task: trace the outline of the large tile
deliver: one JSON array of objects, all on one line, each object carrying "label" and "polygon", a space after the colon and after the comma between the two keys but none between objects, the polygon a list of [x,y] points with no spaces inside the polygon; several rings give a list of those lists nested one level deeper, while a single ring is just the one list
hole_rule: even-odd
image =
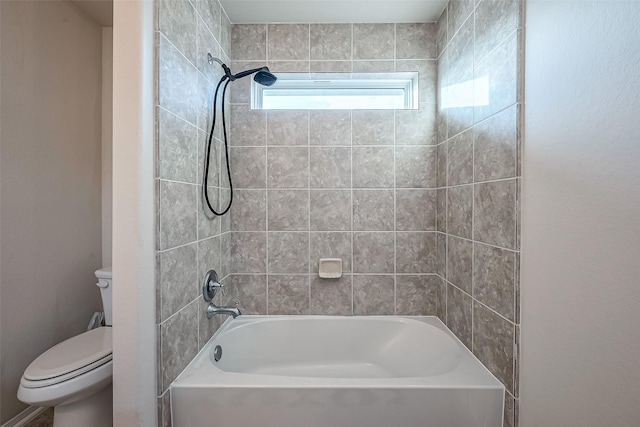
[{"label": "large tile", "polygon": [[[221,280],[223,276],[221,268],[223,263],[221,251],[221,241],[219,237],[215,237],[201,241],[197,243],[197,274],[196,278],[199,283],[203,280],[206,274],[210,270],[215,270],[218,274],[218,275]],[[201,290],[198,285],[198,294]]]},{"label": "large tile", "polygon": [[234,190],[234,201],[230,212],[231,218],[231,229],[235,231],[266,231],[266,190]]},{"label": "large tile", "polygon": [[394,231],[394,195],[393,190],[353,190],[353,229],[360,231]]},{"label": "large tile", "polygon": [[411,60],[396,60],[395,69],[396,71],[403,72],[418,71],[418,87],[419,101],[425,103],[436,104],[437,61],[432,59],[424,60],[419,60],[413,59]]},{"label": "large tile", "polygon": [[509,178],[516,176],[517,154],[519,142],[518,107],[515,105],[474,126],[474,170],[476,182]]},{"label": "large tile", "polygon": [[233,273],[266,273],[266,255],[267,245],[265,232],[233,232],[231,239],[231,246],[230,250],[232,269]]},{"label": "large tile", "polygon": [[437,310],[438,286],[440,279],[434,275],[401,275],[396,277],[396,315],[414,316],[437,315]]},{"label": "large tile", "polygon": [[197,265],[197,253],[195,244],[185,246],[160,253],[160,321],[165,320],[198,296],[198,278],[196,277]]},{"label": "large tile", "polygon": [[473,203],[473,185],[464,185],[466,186],[452,187],[447,189],[447,233],[468,239],[472,239]]},{"label": "large tile", "polygon": [[521,0],[484,0],[478,4],[475,13],[475,56],[477,61],[482,60],[493,49],[519,26],[519,20]]},{"label": "large tile", "polygon": [[352,315],[352,279],[350,275],[345,275],[338,279],[323,279],[316,276],[311,282],[310,287],[310,313],[317,315]]},{"label": "large tile", "polygon": [[394,59],[395,32],[395,28],[394,24],[353,24],[353,59]]},{"label": "large tile", "polygon": [[311,188],[344,188],[351,187],[351,147],[310,147],[310,184]]},{"label": "large tile", "polygon": [[308,145],[309,136],[308,123],[308,111],[289,110],[283,111],[271,110],[267,112],[267,144],[271,146],[281,145],[288,146],[304,146]]},{"label": "large tile", "polygon": [[[266,112],[263,110],[256,110],[252,109],[247,105],[239,104],[237,105],[230,105],[230,118],[229,145],[234,146],[261,146],[265,145],[266,137]],[[221,121],[218,125],[222,125]]]},{"label": "large tile", "polygon": [[158,3],[158,26],[160,31],[188,60],[194,64],[196,63],[196,13],[194,7],[190,2],[173,0],[160,0]]},{"label": "large tile", "polygon": [[464,91],[468,95],[464,98],[450,98],[446,89],[463,88],[470,85],[474,88],[473,33],[473,19],[467,21],[451,41],[446,51],[443,67],[444,74],[439,77],[442,86],[441,99],[441,106],[446,107],[447,130],[449,138],[455,135],[474,124],[474,102],[473,91]]},{"label": "large tile", "polygon": [[312,60],[351,60],[352,35],[352,24],[310,24],[310,56]]},{"label": "large tile", "polygon": [[324,258],[338,258],[342,260],[342,266],[343,274],[347,274],[351,273],[351,263],[352,245],[350,232],[310,232],[310,264],[312,273],[318,274],[319,268],[319,259]]},{"label": "large tile", "polygon": [[436,146],[402,146],[395,149],[396,187],[403,188],[436,188]]},{"label": "large tile", "polygon": [[266,25],[262,24],[236,24],[232,26],[231,53],[232,60],[266,60]]},{"label": "large tile", "polygon": [[444,142],[437,145],[436,152],[437,159],[436,162],[436,184],[438,188],[447,186],[447,167],[448,142]]},{"label": "large tile", "polygon": [[449,37],[452,37],[466,20],[472,21],[474,20],[469,18],[473,11],[475,0],[450,0],[447,5],[448,13],[448,29]]},{"label": "large tile", "polygon": [[227,295],[222,297],[222,303],[226,306],[235,306],[236,300],[240,309],[243,314],[252,315],[260,314],[267,315],[267,275],[230,275],[228,282],[225,286]]},{"label": "large tile", "polygon": [[448,236],[447,241],[447,272],[446,276],[447,280],[470,295],[472,292],[473,268],[473,243],[468,240],[459,239],[452,236]]},{"label": "large tile", "polygon": [[303,231],[309,229],[309,190],[268,190],[268,229],[271,231]]},{"label": "large tile", "polygon": [[266,149],[263,147],[230,147],[230,157],[231,175],[233,180],[234,188],[242,189],[243,188],[266,188]]},{"label": "large tile", "polygon": [[472,349],[472,298],[464,293],[454,286],[447,284],[447,307],[446,324],[457,337],[470,349]]},{"label": "large tile", "polygon": [[513,324],[494,313],[480,304],[474,302],[473,327],[473,337],[474,335],[473,351],[476,356],[505,386],[509,392],[513,392],[514,388],[514,339],[515,329]]},{"label": "large tile", "polygon": [[412,110],[396,110],[395,119],[395,141],[396,145],[434,145],[437,143],[436,138],[436,106],[435,102],[420,102],[420,109]]},{"label": "large tile", "polygon": [[221,15],[221,26],[220,37],[219,41],[222,49],[226,55],[226,56],[230,56],[231,50],[232,29],[232,25],[226,13],[222,12]]},{"label": "large tile", "polygon": [[278,61],[269,60],[267,64],[271,72],[276,73],[308,73],[310,70],[310,61],[306,60],[302,60]]},{"label": "large tile", "polygon": [[309,270],[309,232],[270,232],[268,235],[268,273],[291,274],[308,274]]},{"label": "large tile", "polygon": [[216,39],[220,40],[221,22],[221,7],[219,2],[215,0],[195,0],[196,8],[208,29]]},{"label": "large tile", "polygon": [[436,233],[430,232],[397,232],[396,241],[396,273],[436,273],[436,258],[437,254]]},{"label": "large tile", "polygon": [[269,188],[308,188],[309,180],[309,149],[306,147],[268,147],[267,152],[267,183]]},{"label": "large tile", "polygon": [[394,308],[394,276],[390,275],[353,275],[353,303],[355,315],[393,315],[395,311]]},{"label": "large tile", "polygon": [[196,108],[198,104],[197,100],[198,84],[198,73],[195,67],[174,47],[161,35],[159,42],[158,63],[158,97],[159,105],[168,110],[192,124],[196,124],[198,112]]},{"label": "large tile", "polygon": [[271,60],[309,60],[309,24],[268,24],[268,58]]},{"label": "large tile", "polygon": [[489,182],[475,185],[474,196],[474,240],[510,249],[515,249],[516,231],[516,179],[503,181]]},{"label": "large tile", "polygon": [[195,301],[167,320],[160,325],[160,331],[161,365],[159,368],[161,372],[161,384],[159,384],[159,391],[162,392],[168,388],[171,383],[193,358],[198,353],[198,301]]},{"label": "large tile", "polygon": [[309,313],[310,304],[309,275],[270,275],[268,278],[268,313],[271,315],[303,315]]},{"label": "large tile", "polygon": [[390,110],[354,110],[352,113],[352,134],[353,145],[394,145],[394,112]]},{"label": "large tile", "polygon": [[198,180],[197,172],[199,159],[198,142],[198,135],[197,128],[163,109],[158,108],[158,159],[159,177],[163,179],[194,183]]},{"label": "large tile", "polygon": [[394,181],[393,159],[394,151],[394,147],[354,147],[352,152],[353,160],[353,188],[388,188],[393,187]]},{"label": "large tile", "polygon": [[474,179],[473,172],[474,174],[473,161],[474,163],[473,152],[474,145],[473,140],[473,132],[469,130],[457,135],[447,142],[448,149],[447,158],[447,185],[451,186],[472,183]]},{"label": "large tile", "polygon": [[394,273],[394,233],[390,232],[356,232],[353,236],[353,267],[354,273]]},{"label": "large tile", "polygon": [[393,72],[395,67],[395,62],[392,58],[387,60],[353,60],[352,67],[353,73],[382,73]]},{"label": "large tile", "polygon": [[437,216],[436,220],[437,224],[437,231],[444,233],[446,232],[447,228],[446,220],[447,216],[446,208],[447,198],[447,189],[437,189]]},{"label": "large tile", "polygon": [[315,61],[311,60],[310,63],[310,72],[329,72],[334,73],[343,72],[347,73],[352,71],[352,61],[348,60],[340,61]]},{"label": "large tile", "polygon": [[197,236],[197,186],[193,185],[160,180],[159,206],[160,224],[159,223],[160,235],[160,249],[162,250],[186,244],[195,241]]},{"label": "large tile", "polygon": [[434,23],[409,23],[407,24],[396,24],[396,59],[436,59],[436,27]]},{"label": "large tile", "polygon": [[208,54],[223,61],[224,56],[221,52],[218,42],[208,29],[205,23],[199,15],[197,18],[197,25],[196,44],[197,48],[195,61],[193,63],[204,77],[209,81],[211,86],[218,82],[224,74],[224,71],[220,64],[216,62],[210,64],[208,58]]},{"label": "large tile", "polygon": [[427,189],[401,189],[396,191],[396,230],[401,231],[434,231],[436,228],[437,190]]},{"label": "large tile", "polygon": [[438,19],[436,25],[436,38],[437,52],[438,58],[442,54],[449,40],[448,31],[448,15],[446,6],[442,13]]},{"label": "large tile", "polygon": [[[251,100],[251,78],[244,78],[235,81],[228,86],[228,95],[227,100],[233,104],[249,104]],[[236,74],[242,71],[261,67],[265,66],[264,61],[231,61],[230,68],[231,66],[232,73]],[[222,91],[221,87],[220,91]]]},{"label": "large tile", "polygon": [[442,233],[437,233],[437,250],[436,269],[436,273],[445,279],[447,272],[446,266],[447,246],[447,235]]},{"label": "large tile", "polygon": [[326,111],[310,111],[309,116],[310,145],[322,146],[351,145],[351,115],[350,111],[334,111],[328,110]]},{"label": "large tile", "polygon": [[474,281],[473,296],[482,303],[493,309],[508,319],[514,322],[515,316],[515,283],[516,253],[514,252],[485,245],[476,243],[474,253]]},{"label": "large tile", "polygon": [[310,190],[310,229],[314,231],[345,231],[351,229],[351,190]]}]

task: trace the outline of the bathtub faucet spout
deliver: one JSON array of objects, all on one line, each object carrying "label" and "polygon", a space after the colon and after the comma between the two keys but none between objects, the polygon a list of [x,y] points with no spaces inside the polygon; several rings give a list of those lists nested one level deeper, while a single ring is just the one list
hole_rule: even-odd
[{"label": "bathtub faucet spout", "polygon": [[209,304],[206,311],[207,318],[209,319],[215,315],[220,314],[231,315],[234,319],[242,314],[238,306],[239,303],[236,301],[235,307],[230,307],[218,306],[213,303]]}]

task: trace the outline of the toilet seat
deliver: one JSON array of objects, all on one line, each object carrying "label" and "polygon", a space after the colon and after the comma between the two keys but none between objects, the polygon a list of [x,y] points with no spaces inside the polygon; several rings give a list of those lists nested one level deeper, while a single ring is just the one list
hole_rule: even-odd
[{"label": "toilet seat", "polygon": [[46,387],[61,383],[84,374],[110,362],[112,358],[112,327],[100,327],[71,338],[58,344],[45,352],[32,362],[25,371],[20,385],[29,388]]}]

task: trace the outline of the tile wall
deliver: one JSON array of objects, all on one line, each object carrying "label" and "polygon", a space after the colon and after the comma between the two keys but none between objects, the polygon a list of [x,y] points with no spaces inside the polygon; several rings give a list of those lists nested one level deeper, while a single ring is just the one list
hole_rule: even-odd
[{"label": "tile wall", "polygon": [[[157,4],[158,16],[158,30],[156,34],[158,83],[156,112],[157,124],[157,201],[158,205],[157,272],[158,373],[157,382],[159,425],[171,425],[168,386],[186,366],[217,328],[221,319],[208,320],[204,314],[206,306],[201,296],[200,283],[207,269],[215,268],[222,277],[229,274],[230,221],[228,216],[223,219],[212,217],[203,208],[202,195],[203,157],[209,128],[214,85],[220,77],[221,67],[207,63],[207,52],[229,63],[231,24],[217,0],[158,0]],[[220,133],[213,142],[209,187],[210,198],[216,208],[222,207],[228,196],[228,183],[220,177]]]},{"label": "tile wall", "polygon": [[[232,68],[234,72],[266,65],[274,72],[380,71],[420,71],[420,108],[416,110],[263,111],[250,109],[249,79],[235,82],[231,93],[231,156],[235,195],[231,216],[231,276],[228,281],[231,301],[237,299],[245,313],[278,314],[368,315],[444,315],[444,285],[437,275],[436,188],[436,24],[296,24],[234,25],[232,31]],[[326,257],[342,259],[344,276],[339,279],[319,279],[318,260]]]},{"label": "tile wall", "polygon": [[[519,218],[521,107],[522,5],[520,1],[505,0],[457,1],[451,0],[437,23],[438,80],[437,181],[437,211],[438,273],[446,284],[446,323],[506,387],[505,427],[517,426],[518,394],[519,302]],[[463,88],[461,96],[455,96],[456,88]]]}]

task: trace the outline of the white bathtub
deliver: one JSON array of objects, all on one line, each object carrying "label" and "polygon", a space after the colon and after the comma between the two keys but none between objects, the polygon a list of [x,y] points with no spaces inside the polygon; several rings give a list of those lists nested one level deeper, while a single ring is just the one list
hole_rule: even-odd
[{"label": "white bathtub", "polygon": [[[447,328],[440,320],[434,317],[333,317],[311,316],[243,316],[224,324],[171,386],[173,427],[225,426],[241,427],[501,427],[504,388]],[[215,346],[222,346],[222,356],[218,362],[213,359]]]}]

